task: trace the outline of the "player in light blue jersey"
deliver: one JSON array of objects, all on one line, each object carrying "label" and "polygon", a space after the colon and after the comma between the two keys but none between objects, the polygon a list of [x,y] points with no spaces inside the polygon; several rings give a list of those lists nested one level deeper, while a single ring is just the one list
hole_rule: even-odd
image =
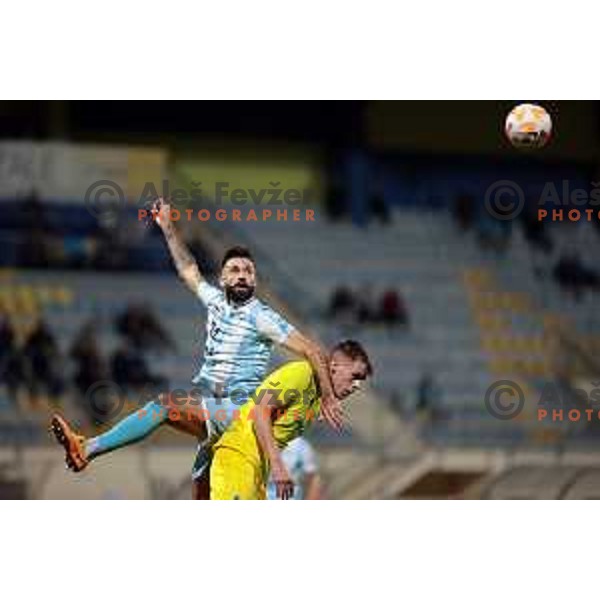
[{"label": "player in light blue jersey", "polygon": [[[321,486],[318,471],[318,465],[316,455],[310,443],[304,437],[297,437],[290,442],[281,453],[281,457],[286,468],[294,484],[292,500],[317,500],[322,498]],[[270,478],[267,490],[267,497],[270,501],[278,499],[275,483]]]},{"label": "player in light blue jersey", "polygon": [[[300,333],[274,310],[256,298],[256,267],[250,251],[241,247],[230,248],[221,262],[220,287],[214,287],[206,282],[170,217],[170,205],[159,197],[152,212],[164,235],[179,277],[206,307],[208,315],[206,325],[207,333],[202,367],[191,381],[196,387],[184,398],[164,394],[119,422],[104,434],[88,439],[76,433],[60,415],[53,415],[51,428],[57,440],[65,448],[67,465],[74,471],[81,471],[96,457],[141,440],[165,423],[198,437],[199,446],[193,469],[193,497],[199,499],[209,498],[210,493],[208,477],[211,458],[211,447],[264,378],[275,343],[310,361],[317,375],[322,397],[322,415],[332,427],[341,428],[342,416],[339,400],[333,392],[326,353],[316,343]],[[198,412],[199,404],[206,414],[206,420],[192,419]]]}]

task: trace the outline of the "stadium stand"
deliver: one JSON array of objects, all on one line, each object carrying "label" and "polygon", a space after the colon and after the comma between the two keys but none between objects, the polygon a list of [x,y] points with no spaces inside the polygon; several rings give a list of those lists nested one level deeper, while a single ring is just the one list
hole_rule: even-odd
[{"label": "stadium stand", "polygon": [[[593,292],[579,301],[563,291],[546,271],[539,275],[540,261],[517,227],[504,254],[483,252],[474,236],[468,237],[457,230],[450,216],[442,211],[394,210],[387,225],[372,224],[357,237],[356,227],[350,223],[308,222],[244,222],[243,229],[234,223],[213,224],[206,231],[215,253],[234,239],[255,248],[266,288],[296,320],[311,328],[326,343],[344,336],[357,336],[370,348],[378,374],[373,388],[375,403],[364,410],[353,433],[340,440],[318,429],[314,436],[322,446],[338,445],[323,461],[333,491],[340,496],[365,497],[379,494],[392,477],[403,479],[407,473],[399,464],[413,465],[424,443],[430,446],[505,447],[543,444],[562,448],[579,447],[586,442],[585,426],[549,427],[545,433],[525,419],[508,423],[491,418],[481,401],[490,382],[498,378],[517,379],[532,399],[553,369],[547,339],[554,323],[567,323],[580,339],[597,341],[598,319],[593,310]],[[177,344],[177,352],[151,353],[152,370],[168,375],[170,387],[186,387],[194,367],[190,357],[199,352],[198,332],[203,335],[202,317],[192,298],[170,274],[68,272],[68,278],[61,272],[5,269],[0,276],[0,304],[20,332],[42,313],[59,341],[63,355],[82,325],[90,318],[101,324],[99,336],[103,353],[111,355],[120,339],[111,322],[126,304],[151,302]],[[327,305],[336,286],[341,284],[382,290],[394,285],[404,296],[411,319],[411,328],[394,330],[376,324],[336,323],[327,317]],[[3,439],[26,444],[41,440],[46,412],[22,417],[3,389],[1,401]],[[417,410],[419,381],[424,372],[432,373],[440,391],[437,408],[445,417],[416,430],[409,417]],[[598,247],[597,234],[591,226],[581,225],[580,229],[556,228],[551,232],[559,249],[573,249],[586,257]],[[383,455],[388,465],[365,481],[364,476]],[[342,462],[354,465],[352,469],[336,468]],[[164,435],[170,445],[177,436]],[[387,412],[381,415],[383,397]]]},{"label": "stadium stand", "polygon": [[[400,394],[406,413],[416,406],[419,377],[425,372],[432,372],[441,391],[441,411],[446,417],[435,427],[434,438],[439,443],[479,446],[524,444],[550,441],[553,434],[564,443],[579,443],[582,436],[573,436],[572,427],[540,437],[539,427],[523,419],[508,423],[491,418],[482,402],[487,388],[497,379],[518,380],[532,406],[553,369],[552,345],[547,342],[556,324],[568,324],[572,338],[597,340],[598,323],[594,292],[578,301],[565,294],[547,272],[538,274],[540,260],[516,226],[505,254],[483,252],[475,236],[466,236],[457,229],[446,211],[396,210],[389,226],[373,225],[359,231],[352,224],[332,224],[322,220],[314,222],[244,222],[243,226],[228,225],[271,260],[265,261],[263,269],[277,290],[293,289],[289,282],[302,283],[302,293],[287,295],[294,308],[307,318],[323,340],[333,340],[342,335],[357,335],[370,347],[379,374],[374,383],[376,391],[390,399]],[[397,286],[405,297],[411,318],[411,331],[392,331],[382,327],[332,323],[326,316],[328,300],[339,285],[384,289],[390,285]],[[600,244],[596,231],[590,223],[552,229],[558,252],[567,248],[592,257]],[[548,256],[545,264],[551,264],[554,256]]]}]

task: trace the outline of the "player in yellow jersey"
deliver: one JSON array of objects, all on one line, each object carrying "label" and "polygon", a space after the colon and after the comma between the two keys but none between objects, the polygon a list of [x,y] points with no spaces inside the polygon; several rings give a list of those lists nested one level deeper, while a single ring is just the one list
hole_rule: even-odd
[{"label": "player in yellow jersey", "polygon": [[[279,498],[288,500],[293,494],[293,482],[281,456],[281,451],[288,443],[302,434],[309,423],[317,418],[320,410],[320,393],[317,380],[310,363],[304,360],[287,362],[269,375],[256,390],[253,397],[240,411],[239,418],[235,418],[215,446],[210,474],[210,487],[211,499],[265,499],[269,470]],[[367,354],[358,342],[347,340],[336,345],[331,354],[329,367],[335,395],[341,402],[359,387],[360,383],[372,374],[372,368]]]}]

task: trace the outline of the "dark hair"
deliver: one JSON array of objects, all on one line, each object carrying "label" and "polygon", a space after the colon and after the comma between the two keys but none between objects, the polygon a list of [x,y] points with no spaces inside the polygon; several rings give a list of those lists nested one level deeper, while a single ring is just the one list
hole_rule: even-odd
[{"label": "dark hair", "polygon": [[359,359],[364,363],[367,369],[367,376],[371,376],[373,373],[373,369],[370,360],[366,351],[360,343],[354,340],[345,340],[340,342],[333,348],[333,352],[341,352],[353,360]]},{"label": "dark hair", "polygon": [[249,259],[253,263],[255,263],[254,259],[249,249],[245,247],[241,246],[235,246],[228,249],[225,254],[221,262],[221,270],[229,260],[235,258],[242,258]]}]

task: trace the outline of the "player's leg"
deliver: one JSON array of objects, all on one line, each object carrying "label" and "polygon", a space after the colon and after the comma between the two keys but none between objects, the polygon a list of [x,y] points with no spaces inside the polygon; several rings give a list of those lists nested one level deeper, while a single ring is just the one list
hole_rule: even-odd
[{"label": "player's leg", "polygon": [[51,429],[57,440],[65,448],[67,465],[74,471],[80,471],[86,467],[92,459],[125,446],[138,442],[144,439],[168,420],[168,409],[157,400],[148,403],[141,409],[127,416],[106,432],[98,436],[87,439],[73,430],[65,420],[58,415],[54,415],[51,422]]},{"label": "player's leg", "polygon": [[192,471],[192,499],[197,500],[210,500],[210,473],[213,451],[213,446],[232,421],[239,417],[240,406],[226,397],[222,398],[208,395],[203,397],[201,402],[192,396],[185,398],[168,397],[166,404],[169,409],[171,422],[185,424],[197,421],[201,422],[205,427],[204,434],[198,437],[199,443]]},{"label": "player's leg", "polygon": [[[206,430],[206,423],[192,420],[182,419],[184,420],[169,420],[168,425],[179,431],[192,435],[199,440],[205,440],[207,435]],[[209,470],[207,468],[202,474],[195,479],[192,479],[192,500],[210,500]]]},{"label": "player's leg", "polygon": [[256,466],[242,454],[229,448],[221,447],[214,451],[210,472],[210,500],[265,500],[265,486]]},{"label": "player's leg", "polygon": [[192,498],[195,500],[210,500],[210,472],[213,455],[213,450],[214,438],[208,437],[199,442],[192,470]]},{"label": "player's leg", "polygon": [[167,424],[174,429],[180,432],[185,433],[199,439],[204,439],[206,436],[206,423],[195,420],[181,419],[168,419]]},{"label": "player's leg", "polygon": [[210,472],[207,468],[201,475],[196,478],[192,479],[192,500],[210,500]]},{"label": "player's leg", "polygon": [[211,444],[213,440],[209,440],[209,429],[208,422],[210,414],[204,401],[199,404],[196,398],[190,396],[182,400],[181,398],[175,399],[171,397],[166,399],[165,405],[169,411],[169,425],[178,430],[193,435],[199,442],[198,449],[192,473],[192,500],[210,500],[210,493],[209,474],[212,455]]},{"label": "player's leg", "polygon": [[202,407],[202,400],[194,396],[175,398],[171,395],[161,394],[157,400],[148,403],[141,409],[124,418],[106,432],[98,436],[87,439],[72,429],[64,419],[55,414],[52,420],[51,428],[57,440],[65,448],[67,465],[74,471],[81,471],[92,460],[102,455],[143,440],[159,427],[168,422],[179,430],[201,439],[207,437],[207,429],[206,425],[207,413]]},{"label": "player's leg", "polygon": [[207,429],[207,424],[211,418],[211,414],[216,412],[212,404],[215,399],[210,399],[206,400],[198,396],[192,395],[181,396],[173,394],[166,394],[161,396],[161,406],[166,409],[169,423],[183,431],[189,432],[197,431],[199,426],[202,430],[203,435],[198,437],[205,437]]}]

